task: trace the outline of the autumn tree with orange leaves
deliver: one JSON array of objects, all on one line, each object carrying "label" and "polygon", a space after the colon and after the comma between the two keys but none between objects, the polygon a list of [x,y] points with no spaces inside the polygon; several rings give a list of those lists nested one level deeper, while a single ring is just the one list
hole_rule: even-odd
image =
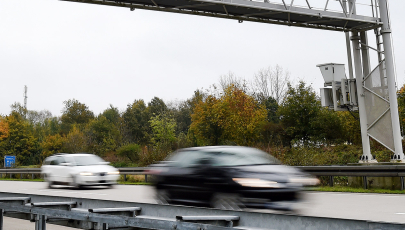
[{"label": "autumn tree with orange leaves", "polygon": [[233,85],[229,85],[219,97],[210,94],[206,99],[197,105],[192,116],[192,123],[190,127],[191,134],[197,139],[197,145],[213,145],[226,144],[249,145],[253,145],[259,138],[260,132],[267,119],[267,112],[264,106],[261,106],[256,100],[241,89]]}]

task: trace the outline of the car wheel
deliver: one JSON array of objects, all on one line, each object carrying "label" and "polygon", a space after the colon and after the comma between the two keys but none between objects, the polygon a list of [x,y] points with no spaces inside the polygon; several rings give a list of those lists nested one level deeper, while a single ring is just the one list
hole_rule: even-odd
[{"label": "car wheel", "polygon": [[72,188],[77,189],[81,188],[81,184],[80,186],[77,182],[77,180],[75,176],[71,176],[71,180],[69,184]]},{"label": "car wheel", "polygon": [[240,211],[244,207],[242,203],[241,204],[241,199],[239,195],[235,194],[217,193],[215,193],[212,198],[211,201],[211,207],[219,209],[228,210],[235,210]]},{"label": "car wheel", "polygon": [[48,183],[48,188],[53,188],[53,186],[54,182],[50,180],[50,178],[48,174],[44,174],[44,181]]},{"label": "car wheel", "polygon": [[158,204],[164,205],[168,205],[169,203],[170,198],[169,194],[166,190],[162,189],[158,189],[157,188],[156,193],[155,199]]}]

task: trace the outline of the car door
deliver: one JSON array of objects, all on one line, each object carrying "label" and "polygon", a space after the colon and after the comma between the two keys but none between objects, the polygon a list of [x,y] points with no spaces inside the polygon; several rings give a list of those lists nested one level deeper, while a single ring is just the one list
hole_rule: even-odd
[{"label": "car door", "polygon": [[63,182],[63,180],[61,177],[61,171],[64,166],[63,166],[60,164],[64,162],[64,159],[60,156],[55,156],[52,160],[50,164],[48,173],[51,181],[58,182]]},{"label": "car door", "polygon": [[202,153],[198,151],[182,151],[172,158],[169,167],[165,168],[168,170],[164,174],[164,187],[169,191],[171,195],[171,199],[180,202],[198,202],[199,192],[200,192],[199,188],[201,187],[201,177],[195,175],[199,171],[197,163],[202,157]]},{"label": "car door", "polygon": [[59,171],[58,169],[59,173],[60,181],[64,183],[69,183],[71,182],[72,172],[71,173],[73,165],[71,159],[70,161],[68,156],[60,156],[59,163],[60,162],[59,167],[60,165]]}]

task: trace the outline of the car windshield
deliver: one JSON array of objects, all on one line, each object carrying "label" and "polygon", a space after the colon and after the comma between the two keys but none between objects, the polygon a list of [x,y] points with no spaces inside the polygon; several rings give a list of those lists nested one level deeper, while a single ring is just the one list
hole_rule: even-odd
[{"label": "car windshield", "polygon": [[95,165],[99,164],[105,161],[100,158],[100,157],[93,155],[80,155],[76,156],[73,156],[75,163],[78,166]]}]

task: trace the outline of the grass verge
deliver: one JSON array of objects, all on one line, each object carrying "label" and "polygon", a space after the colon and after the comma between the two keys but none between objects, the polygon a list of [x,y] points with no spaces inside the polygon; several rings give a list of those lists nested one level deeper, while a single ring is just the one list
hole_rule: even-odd
[{"label": "grass verge", "polygon": [[371,188],[369,189],[359,188],[355,188],[339,186],[329,187],[331,186],[324,186],[322,187],[314,187],[309,190],[313,191],[332,192],[339,192],[358,193],[371,193],[390,194],[405,194],[405,190],[399,190],[379,189],[375,189]]}]

